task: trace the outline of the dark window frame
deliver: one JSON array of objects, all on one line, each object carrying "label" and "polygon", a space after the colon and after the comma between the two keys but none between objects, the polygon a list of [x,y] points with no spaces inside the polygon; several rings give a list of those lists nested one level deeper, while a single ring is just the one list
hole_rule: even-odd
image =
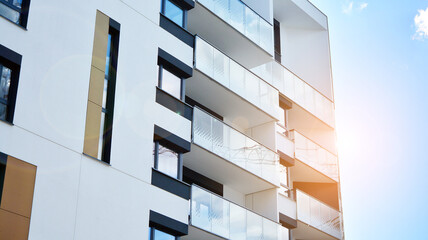
[{"label": "dark window frame", "polygon": [[183,153],[178,152],[175,150],[163,145],[159,141],[155,140],[154,143],[153,155],[154,165],[154,169],[155,169],[163,173],[162,171],[158,169],[159,159],[159,146],[161,145],[166,148],[167,148],[177,153],[177,177],[169,176],[179,180],[182,181],[183,177]]},{"label": "dark window frame", "polygon": [[100,160],[109,164],[110,164],[111,151],[112,135],[113,128],[114,108],[114,104],[116,83],[119,48],[120,28],[120,24],[110,18],[109,34],[108,34],[111,38],[111,42],[109,59],[110,61],[108,70],[107,89],[106,104],[105,108],[102,108],[102,111],[105,115],[103,130],[102,141],[101,158]]},{"label": "dark window frame", "polygon": [[281,37],[280,22],[275,19],[274,20],[274,57],[277,62],[281,63],[282,59],[281,48]]},{"label": "dark window frame", "polygon": [[182,28],[187,30],[187,12],[188,10],[184,8],[185,7],[179,5],[176,1],[172,0],[161,0],[161,6],[160,13],[164,16],[169,19],[173,22],[175,23],[173,20],[168,17],[165,13],[165,9],[166,1],[168,1],[173,4],[180,9],[183,13],[183,17],[181,25],[176,23],[176,24]]},{"label": "dark window frame", "polygon": [[2,15],[0,15],[9,21],[22,27],[25,28],[27,27],[28,17],[30,2],[30,0],[22,0],[21,7],[22,8],[17,7],[13,5],[13,0],[0,0],[0,4],[2,4],[14,11],[19,13],[19,23],[17,23],[6,17]]},{"label": "dark window frame", "polygon": [[178,74],[172,69],[165,66],[165,65],[161,63],[157,66],[159,66],[158,79],[158,87],[169,94],[174,97],[172,94],[166,91],[162,88],[163,76],[163,70],[165,70],[169,72],[180,79],[180,98],[177,98],[181,101],[184,102],[185,100],[185,78],[184,78]]},{"label": "dark window frame", "polygon": [[17,93],[21,68],[22,56],[15,52],[7,48],[0,44],[0,65],[4,66],[10,69],[12,73],[11,75],[9,91],[7,100],[3,99],[0,99],[0,103],[6,106],[6,119],[0,119],[0,121],[6,122],[10,124],[13,124],[16,103]]}]

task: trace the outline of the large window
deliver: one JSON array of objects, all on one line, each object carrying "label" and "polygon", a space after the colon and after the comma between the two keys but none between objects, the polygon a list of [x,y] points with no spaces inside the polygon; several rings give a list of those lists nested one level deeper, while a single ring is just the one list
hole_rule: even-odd
[{"label": "large window", "polygon": [[154,228],[150,228],[149,233],[149,240],[174,240],[179,239],[179,238],[169,234],[161,231]]},{"label": "large window", "polygon": [[13,119],[15,104],[17,90],[19,77],[20,65],[21,60],[21,56],[6,48],[0,45],[0,120],[5,121],[12,123]]},{"label": "large window", "polygon": [[26,27],[27,21],[29,4],[30,0],[0,0],[0,15],[13,22],[24,27]]},{"label": "large window", "polygon": [[118,51],[119,33],[117,29],[110,27],[109,29],[107,50],[105,72],[103,92],[102,107],[99,144],[98,159],[108,162],[110,157],[111,140],[113,117],[114,102],[116,75],[117,63]]},{"label": "large window", "polygon": [[183,89],[184,80],[166,69],[165,69],[163,65],[159,65],[159,72],[158,87],[180,100],[184,100],[184,94],[185,96]]},{"label": "large window", "polygon": [[153,155],[154,165],[155,169],[156,169],[174,178],[179,178],[180,174],[180,164],[181,153],[178,153],[164,146],[157,141],[155,141],[154,144]]},{"label": "large window", "polygon": [[186,10],[179,6],[171,0],[162,0],[161,11],[162,14],[178,25],[184,28],[186,28]]}]

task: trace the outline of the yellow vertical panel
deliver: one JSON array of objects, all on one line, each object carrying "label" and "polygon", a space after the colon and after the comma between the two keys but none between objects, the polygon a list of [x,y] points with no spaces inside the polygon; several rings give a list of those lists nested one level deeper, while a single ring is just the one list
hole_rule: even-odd
[{"label": "yellow vertical panel", "polygon": [[91,68],[91,73],[89,89],[89,101],[90,101],[100,106],[102,106],[103,93],[105,73],[102,71],[94,67]]},{"label": "yellow vertical panel", "polygon": [[101,70],[105,72],[106,59],[108,40],[109,21],[109,17],[99,11],[97,11],[96,16],[94,39],[93,51],[92,66],[96,67]]},{"label": "yellow vertical panel", "polygon": [[3,240],[27,240],[28,238],[30,219],[10,212],[0,209],[0,239]]},{"label": "yellow vertical panel", "polygon": [[15,158],[9,156],[7,162],[5,175],[3,189],[1,204],[1,208],[6,210],[30,218],[32,205],[34,189],[36,173],[36,168],[35,166]]},{"label": "yellow vertical panel", "polygon": [[84,148],[83,152],[86,154],[95,158],[97,158],[98,154],[98,146],[100,135],[101,116],[102,108],[94,103],[90,101],[88,101],[87,113],[86,120],[85,137],[84,142]]}]

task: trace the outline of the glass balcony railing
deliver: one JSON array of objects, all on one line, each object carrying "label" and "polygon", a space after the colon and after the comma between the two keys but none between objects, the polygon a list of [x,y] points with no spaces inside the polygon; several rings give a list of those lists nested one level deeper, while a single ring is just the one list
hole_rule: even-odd
[{"label": "glass balcony railing", "polygon": [[297,216],[298,220],[310,225],[315,228],[320,230],[338,239],[342,239],[341,220],[341,213],[316,199],[296,189],[297,212]]},{"label": "glass balcony railing", "polygon": [[295,148],[295,158],[305,163],[320,172],[331,178],[336,181],[339,181],[338,176],[338,172],[337,157],[317,144],[296,131],[293,131],[292,135],[294,136]]},{"label": "glass balcony railing", "polygon": [[199,108],[195,107],[193,113],[193,142],[203,148],[232,163],[265,180],[275,185],[279,186],[279,176],[280,172],[279,167],[279,156],[273,151],[236,130],[213,117]]},{"label": "glass balcony railing", "polygon": [[193,226],[214,234],[226,239],[243,240],[254,239],[277,240],[281,239],[281,231],[283,227],[281,225],[226,200],[203,189],[192,184],[191,193],[191,217],[190,221]]},{"label": "glass balcony railing", "polygon": [[333,102],[323,95],[282,65],[275,61],[269,63],[252,69],[252,71],[279,90],[283,94],[315,116],[323,121],[330,126],[334,128],[334,106]]},{"label": "glass balcony railing", "polygon": [[197,0],[197,2],[212,12],[235,29],[271,55],[273,55],[273,26],[267,21],[258,15],[257,13],[247,6],[240,0]]},{"label": "glass balcony railing", "polygon": [[278,106],[279,98],[278,91],[253,73],[246,69],[199,37],[196,37],[195,54],[195,68],[202,72],[207,76],[246,100],[263,111],[274,117],[278,115],[279,108]]}]

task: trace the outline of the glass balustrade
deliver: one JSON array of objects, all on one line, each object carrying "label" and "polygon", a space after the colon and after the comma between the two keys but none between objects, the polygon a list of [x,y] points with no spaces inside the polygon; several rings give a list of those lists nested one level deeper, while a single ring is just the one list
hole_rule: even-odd
[{"label": "glass balustrade", "polygon": [[212,12],[225,22],[227,23],[271,55],[273,55],[273,26],[267,21],[260,16],[240,0],[197,0],[197,2]]},{"label": "glass balustrade", "polygon": [[295,158],[303,162],[322,173],[338,182],[338,172],[337,157],[317,144],[312,141],[296,131],[293,131],[295,146]]},{"label": "glass balustrade", "polygon": [[215,154],[224,159],[229,161],[261,178],[278,186],[279,184],[279,156],[273,151],[220,121],[199,108],[195,107],[193,114],[193,142],[203,148]]},{"label": "glass balustrade", "polygon": [[252,239],[256,240],[260,239],[269,240],[276,240],[281,239],[280,233],[283,227],[276,223],[242,207],[228,201],[197,186],[192,185],[191,190],[191,225],[227,239],[240,240],[247,240]]},{"label": "glass balustrade", "polygon": [[336,238],[341,239],[341,213],[316,199],[296,189],[297,205],[297,216],[299,220],[316,228]]},{"label": "glass balustrade", "polygon": [[253,73],[249,71],[199,37],[196,37],[195,64],[196,69],[197,69],[215,81],[243,98],[255,106],[261,109],[265,112],[274,117],[278,115],[279,107],[278,108],[279,98],[278,90],[273,87],[258,77]]},{"label": "glass balustrade", "polygon": [[279,90],[283,94],[302,107],[329,125],[334,127],[334,106],[333,102],[312,87],[276,61],[273,61],[269,63],[262,65],[251,70],[263,79]]}]

